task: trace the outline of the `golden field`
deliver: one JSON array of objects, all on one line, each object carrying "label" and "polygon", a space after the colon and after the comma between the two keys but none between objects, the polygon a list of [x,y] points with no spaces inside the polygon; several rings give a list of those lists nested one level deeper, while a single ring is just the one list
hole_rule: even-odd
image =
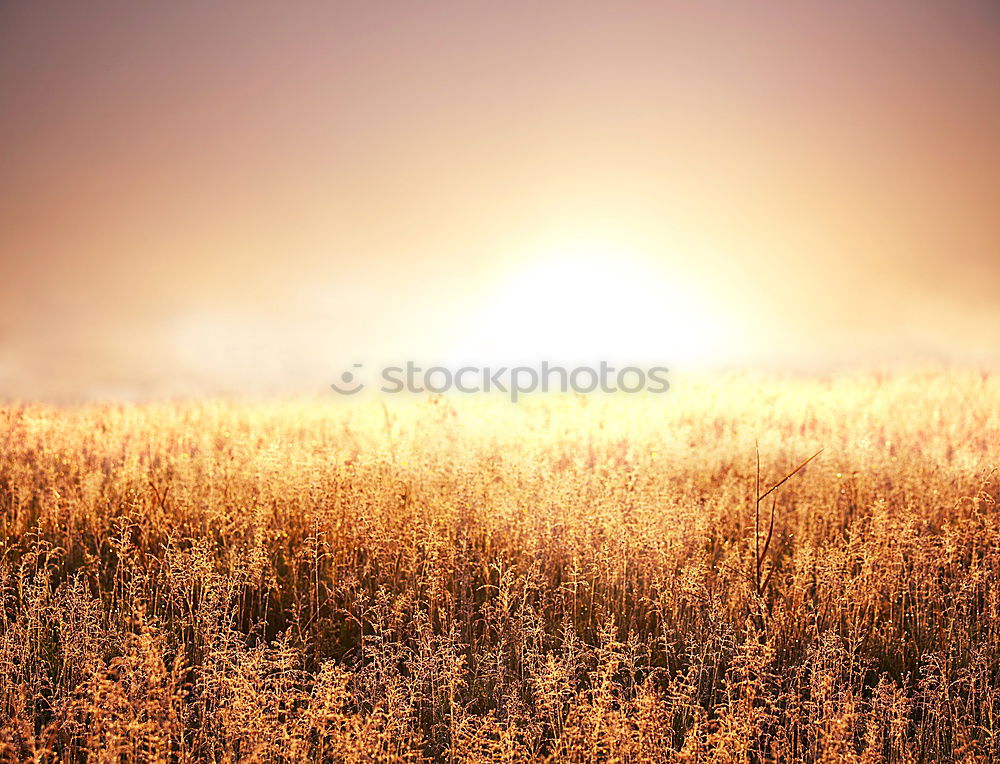
[{"label": "golden field", "polygon": [[[956,372],[806,379],[737,376],[675,381],[666,396],[528,397],[518,405],[487,398],[392,398],[354,402],[202,402],[68,407],[7,405],[0,415],[0,757],[51,761],[733,761],[989,761],[1000,754],[1000,377]],[[762,502],[756,522],[758,443],[761,493],[822,447],[822,453]]]}]

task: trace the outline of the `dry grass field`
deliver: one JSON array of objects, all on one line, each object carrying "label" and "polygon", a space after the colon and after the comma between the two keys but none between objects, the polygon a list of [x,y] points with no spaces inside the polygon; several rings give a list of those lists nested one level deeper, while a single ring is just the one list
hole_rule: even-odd
[{"label": "dry grass field", "polygon": [[[0,417],[0,757],[11,760],[112,761],[846,761],[1000,761],[1000,377],[950,372],[801,380],[740,377],[685,382],[662,396],[529,397],[520,403],[470,397],[355,401],[3,407]],[[758,505],[756,442],[759,446],[761,494],[820,448],[823,452]]]}]

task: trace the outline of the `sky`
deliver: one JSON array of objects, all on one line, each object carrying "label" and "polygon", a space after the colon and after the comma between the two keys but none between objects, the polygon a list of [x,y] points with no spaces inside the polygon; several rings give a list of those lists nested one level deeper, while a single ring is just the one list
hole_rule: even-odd
[{"label": "sky", "polygon": [[993,0],[842,2],[437,2],[35,2],[0,4],[0,398],[73,399],[321,391],[336,372],[356,362],[505,362],[614,356],[681,369],[711,367],[830,369],[901,362],[996,367],[1000,359],[1000,6]]}]

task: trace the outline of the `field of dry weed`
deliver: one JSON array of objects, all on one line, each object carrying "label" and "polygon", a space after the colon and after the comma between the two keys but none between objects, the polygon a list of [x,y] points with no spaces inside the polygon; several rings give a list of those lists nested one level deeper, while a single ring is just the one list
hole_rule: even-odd
[{"label": "field of dry weed", "polygon": [[[1000,761],[1000,453],[1000,377],[951,372],[783,381],[748,377],[676,382],[670,394],[653,397],[529,397],[519,404],[477,397],[354,401],[0,407],[0,758],[77,761],[708,761]],[[756,521],[758,443],[761,493],[822,447],[822,453],[763,501]]]}]

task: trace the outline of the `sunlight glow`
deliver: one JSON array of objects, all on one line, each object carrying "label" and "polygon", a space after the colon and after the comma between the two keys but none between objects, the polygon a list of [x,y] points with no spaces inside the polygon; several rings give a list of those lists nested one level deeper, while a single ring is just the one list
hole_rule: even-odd
[{"label": "sunlight glow", "polygon": [[473,318],[470,329],[455,356],[461,360],[512,363],[552,360],[563,362],[590,362],[603,359],[631,363],[668,363],[700,364],[716,362],[729,356],[727,344],[735,342],[732,327],[693,282],[678,271],[667,272],[636,248],[601,242],[577,242],[544,249],[513,274],[488,300],[480,315]]}]

